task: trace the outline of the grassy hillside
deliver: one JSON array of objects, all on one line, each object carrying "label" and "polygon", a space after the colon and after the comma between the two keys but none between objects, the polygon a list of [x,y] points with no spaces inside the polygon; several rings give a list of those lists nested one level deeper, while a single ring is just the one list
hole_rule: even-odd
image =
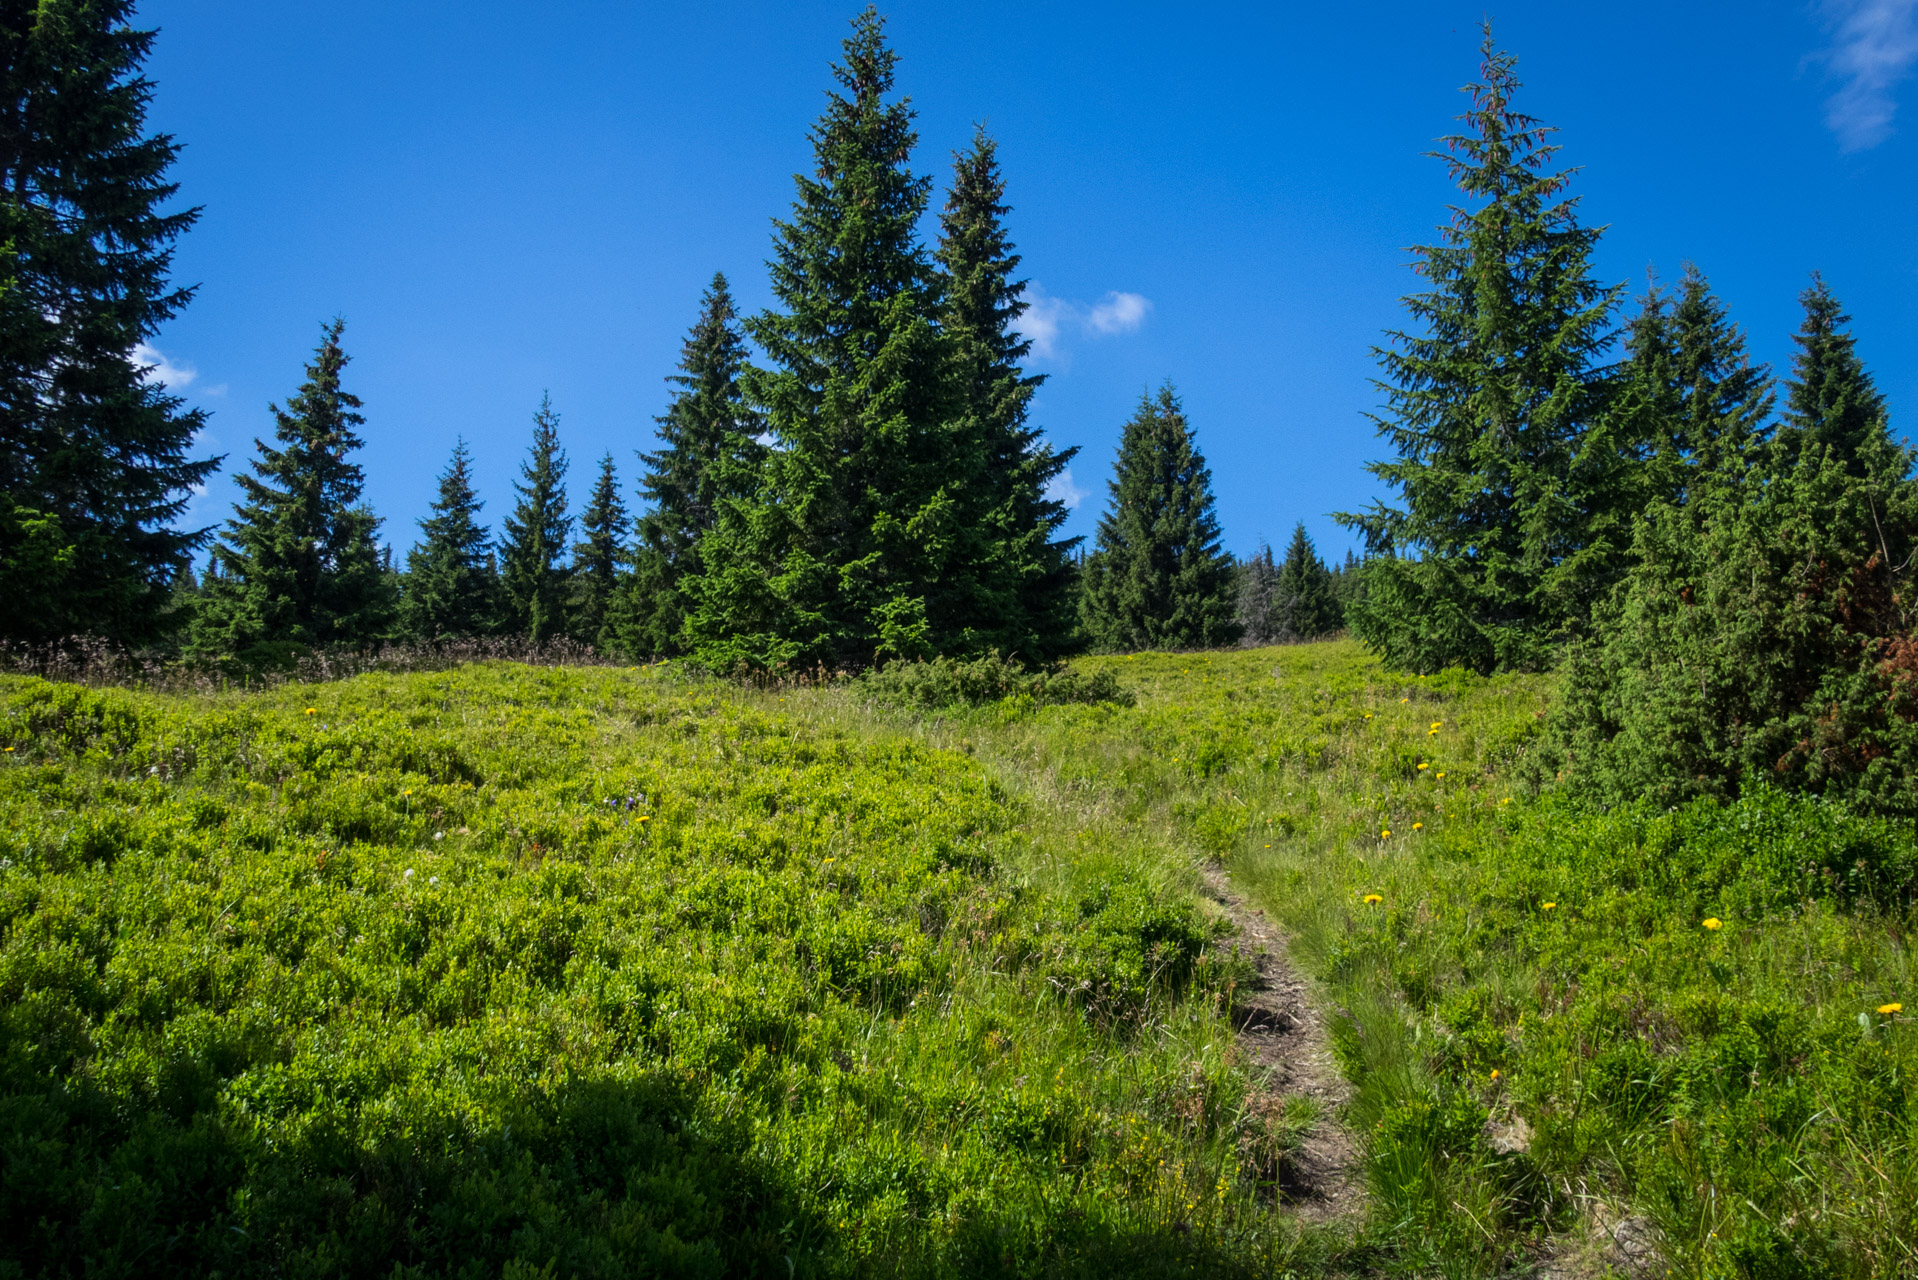
[{"label": "grassy hillside", "polygon": [[[1228,653],[1096,659],[1138,702],[934,710],[891,705],[866,686],[764,693],[644,671],[492,665],[222,696],[161,695],[0,680],[0,1274],[1157,1274],[1503,1274],[1553,1256],[1563,1268],[1604,1262],[1588,1224],[1623,1222],[1679,1275],[1895,1275],[1914,1266],[1913,1034],[1898,1005],[1912,978],[1903,941],[1917,853],[1910,834],[1768,795],[1726,810],[1584,815],[1529,797],[1522,785],[1545,691],[1533,679],[1395,678],[1345,644]],[[1289,1130],[1233,1047],[1226,1007],[1251,970],[1197,889],[1209,858],[1287,926],[1333,1017],[1372,1194],[1362,1221],[1302,1230],[1278,1201]]]}]

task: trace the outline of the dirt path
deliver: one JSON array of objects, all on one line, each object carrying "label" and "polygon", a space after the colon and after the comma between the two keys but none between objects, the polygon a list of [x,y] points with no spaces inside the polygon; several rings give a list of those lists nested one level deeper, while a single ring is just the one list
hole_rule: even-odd
[{"label": "dirt path", "polygon": [[1309,1000],[1309,986],[1287,962],[1285,936],[1273,921],[1238,895],[1222,867],[1207,865],[1204,876],[1209,893],[1238,928],[1240,945],[1249,949],[1259,974],[1255,988],[1240,992],[1233,1011],[1239,1047],[1264,1084],[1258,1104],[1269,1130],[1281,1126],[1288,1098],[1305,1097],[1317,1105],[1317,1120],[1288,1146],[1277,1170],[1282,1201],[1309,1220],[1328,1221],[1349,1217],[1362,1210],[1364,1193],[1359,1148],[1340,1119],[1351,1090],[1338,1068],[1322,1014]]}]

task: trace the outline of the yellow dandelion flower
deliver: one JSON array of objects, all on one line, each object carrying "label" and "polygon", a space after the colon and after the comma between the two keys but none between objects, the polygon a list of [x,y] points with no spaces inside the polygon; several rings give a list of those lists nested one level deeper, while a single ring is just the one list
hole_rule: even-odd
[{"label": "yellow dandelion flower", "polygon": [[1446,777],[1446,773],[1441,771],[1435,774],[1436,778],[1442,779]]},{"label": "yellow dandelion flower", "polygon": [[316,708],[309,707],[304,710],[304,714],[310,716],[316,714]]},{"label": "yellow dandelion flower", "polygon": [[1490,1074],[1490,1079],[1494,1081],[1498,1080],[1502,1073],[1497,1069],[1493,1069]]},{"label": "yellow dandelion flower", "polygon": [[1878,1014],[1889,1015],[1901,1013],[1903,1008],[1902,1003],[1896,1002],[1880,1005],[1877,1010]]},{"label": "yellow dandelion flower", "polygon": [[4,747],[4,752],[10,753],[15,751],[15,747],[11,746]]},{"label": "yellow dandelion flower", "polygon": [[1422,830],[1423,825],[1422,822],[1414,822],[1412,829],[1415,830]]},{"label": "yellow dandelion flower", "polygon": [[1372,893],[1364,896],[1362,900],[1365,904],[1372,905],[1376,905],[1382,903],[1382,895]]},{"label": "yellow dandelion flower", "polygon": [[1401,704],[1409,703],[1409,697],[1401,697]]},{"label": "yellow dandelion flower", "polygon": [[1443,722],[1439,721],[1437,722],[1432,722],[1430,726],[1429,726],[1431,730],[1436,730],[1440,728]]},{"label": "yellow dandelion flower", "polygon": [[1429,768],[1429,763],[1421,763],[1416,766],[1419,771],[1423,771]]},{"label": "yellow dandelion flower", "polygon": [[1373,718],[1373,713],[1366,713],[1364,717],[1365,720],[1369,720]]},{"label": "yellow dandelion flower", "polygon": [[403,797],[410,797],[413,793],[412,789],[407,789],[402,792]]},{"label": "yellow dandelion flower", "polygon": [[1383,829],[1381,833],[1381,838],[1389,838],[1391,834],[1390,829]]},{"label": "yellow dandelion flower", "polygon": [[1708,930],[1715,931],[1722,928],[1722,921],[1717,918],[1706,918],[1702,923],[1703,927]]},{"label": "yellow dandelion flower", "polygon": [[636,820],[639,822],[650,822],[650,815],[639,815]]},{"label": "yellow dandelion flower", "polygon": [[1541,904],[1541,909],[1548,911],[1553,910],[1558,904],[1554,901],[1549,901]]}]

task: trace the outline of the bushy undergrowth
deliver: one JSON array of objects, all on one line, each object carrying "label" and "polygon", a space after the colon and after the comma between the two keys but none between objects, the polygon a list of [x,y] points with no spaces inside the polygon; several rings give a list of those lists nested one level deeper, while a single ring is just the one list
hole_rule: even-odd
[{"label": "bushy undergrowth", "polygon": [[649,673],[504,665],[195,699],[6,679],[0,689],[0,1145],[0,1274],[516,1275],[1257,1273],[1291,1245],[1239,1168],[1243,1079],[1228,1065],[1218,993],[1245,974],[1184,896],[1154,896],[1119,867],[1104,895],[1033,880],[1025,810],[971,758],[871,726],[851,734],[768,694],[664,682]]},{"label": "bushy undergrowth", "polygon": [[1014,660],[993,654],[970,660],[941,657],[925,661],[895,662],[859,678],[859,688],[879,702],[934,710],[997,703],[1020,708],[1073,703],[1108,703],[1130,706],[1133,700],[1109,668],[1086,673],[1069,667],[1030,669]]}]

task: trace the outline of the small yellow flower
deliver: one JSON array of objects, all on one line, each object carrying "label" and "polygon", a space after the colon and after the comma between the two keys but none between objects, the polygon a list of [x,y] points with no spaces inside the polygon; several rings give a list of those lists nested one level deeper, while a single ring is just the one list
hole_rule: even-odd
[{"label": "small yellow flower", "polygon": [[316,714],[316,709],[311,707],[305,709],[304,714],[310,716]]},{"label": "small yellow flower", "polygon": [[410,797],[413,793],[412,789],[407,789],[402,792],[403,797]]},{"label": "small yellow flower", "polygon": [[1376,905],[1382,903],[1382,895],[1373,893],[1365,895],[1362,900],[1365,904],[1372,905]]},{"label": "small yellow flower", "polygon": [[1415,830],[1422,830],[1423,825],[1422,822],[1414,822],[1412,829]]},{"label": "small yellow flower", "polygon": [[1555,909],[1558,904],[1554,901],[1549,901],[1541,904],[1541,909],[1548,911]]},{"label": "small yellow flower", "polygon": [[1494,1081],[1499,1080],[1501,1073],[1498,1069],[1493,1069],[1490,1074],[1490,1079]]},{"label": "small yellow flower", "polygon": [[1884,1015],[1889,1015],[1901,1013],[1903,1008],[1902,1003],[1894,1002],[1878,1006],[1877,1013]]},{"label": "small yellow flower", "polygon": [[828,857],[823,860],[822,865],[833,863],[836,859],[832,857]]},{"label": "small yellow flower", "polygon": [[1439,721],[1437,722],[1432,722],[1430,726],[1430,730],[1436,730],[1440,728],[1443,722]]},{"label": "small yellow flower", "polygon": [[1381,838],[1389,838],[1391,834],[1390,829],[1383,829],[1381,833]]},{"label": "small yellow flower", "polygon": [[1366,713],[1364,717],[1365,720],[1369,720],[1373,718],[1373,713]]},{"label": "small yellow flower", "polygon": [[4,752],[10,753],[15,751],[15,747],[11,746],[4,747]]},{"label": "small yellow flower", "polygon": [[639,815],[636,820],[641,823],[650,821],[650,815]]},{"label": "small yellow flower", "polygon": [[1436,773],[1436,777],[1440,779],[1446,778],[1446,773],[1441,771],[1441,772]]},{"label": "small yellow flower", "polygon": [[1423,771],[1429,768],[1429,763],[1421,763],[1416,766],[1419,771]]},{"label": "small yellow flower", "polygon": [[1722,921],[1717,918],[1706,918],[1702,923],[1705,929],[1713,931],[1719,930],[1722,926]]},{"label": "small yellow flower", "polygon": [[1401,697],[1401,704],[1409,703],[1409,697]]}]

